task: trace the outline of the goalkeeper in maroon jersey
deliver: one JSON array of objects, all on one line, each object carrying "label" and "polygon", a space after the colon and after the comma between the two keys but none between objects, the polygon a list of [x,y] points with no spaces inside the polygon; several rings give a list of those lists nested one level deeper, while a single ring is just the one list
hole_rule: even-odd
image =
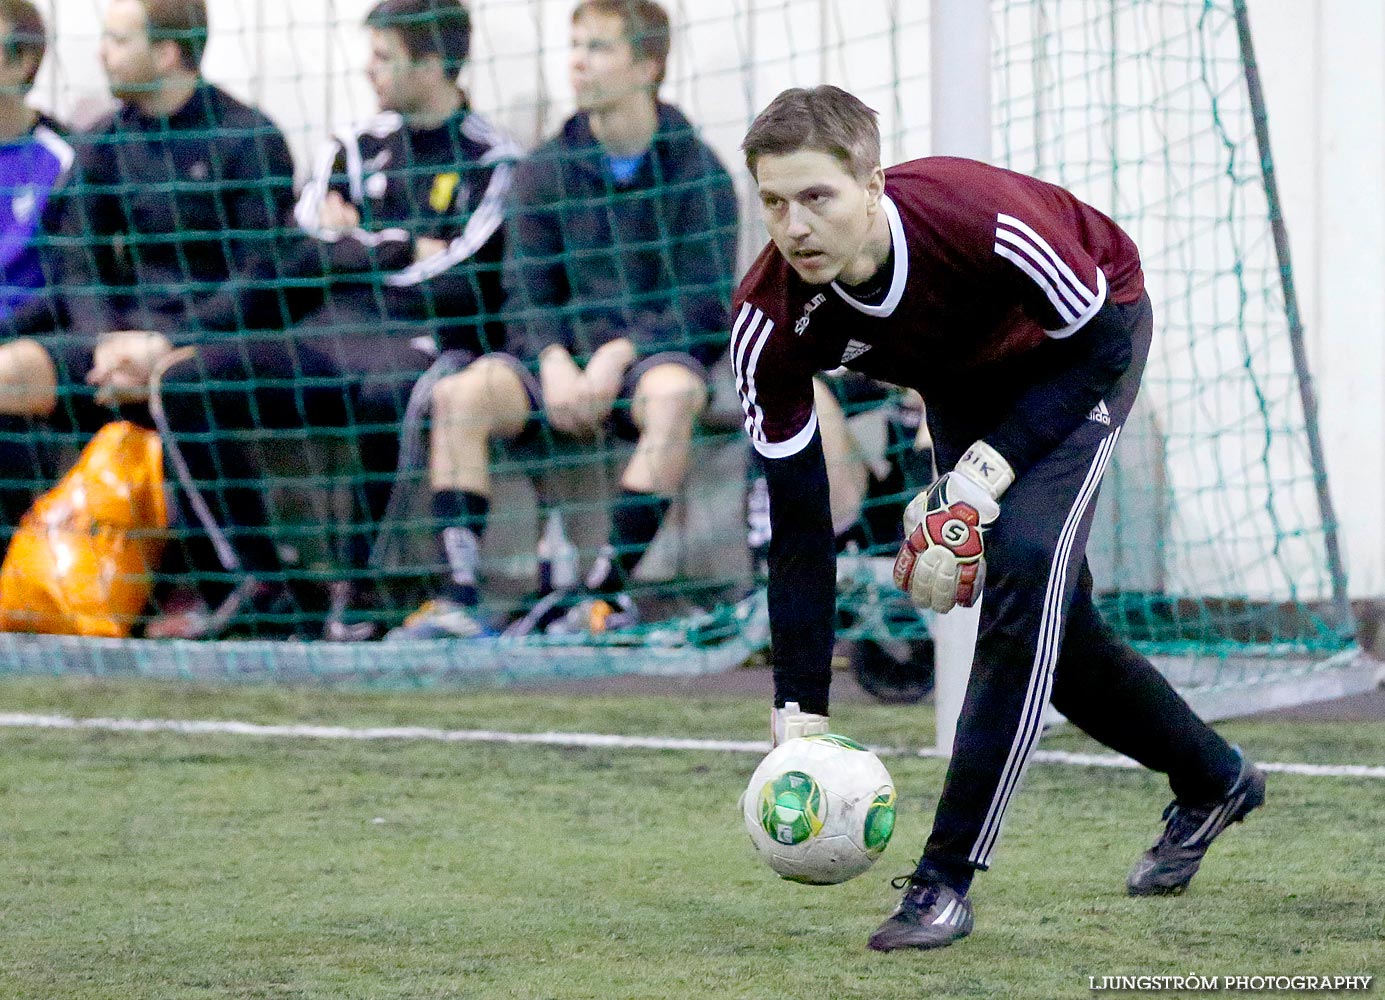
[{"label": "goalkeeper in maroon jersey", "polygon": [[943,947],[971,932],[971,878],[990,866],[1003,819],[1038,740],[1044,707],[1050,700],[1070,721],[1107,746],[1169,777],[1174,796],[1164,832],[1128,875],[1130,895],[1174,894],[1185,889],[1215,836],[1264,802],[1265,775],[1198,718],[1148,661],[1113,633],[1096,611],[1085,550],[1100,480],[1134,401],[1150,346],[1153,317],[1136,246],[1114,222],[1058,186],[974,161],[936,156],[882,170],[875,114],[849,93],[827,86],[783,92],[755,119],[742,145],[771,239],[738,288],[733,308],[732,358],[747,431],[766,468],[771,512],[769,599],[774,659],[773,739],[826,731],[834,618],[834,550],[825,468],[811,385],[814,374],[841,367],[921,392],[941,477],[908,505],[894,579],[919,605],[940,612],[980,601],[980,625],[972,670],[933,830],[896,910],[869,939],[874,950]]}]

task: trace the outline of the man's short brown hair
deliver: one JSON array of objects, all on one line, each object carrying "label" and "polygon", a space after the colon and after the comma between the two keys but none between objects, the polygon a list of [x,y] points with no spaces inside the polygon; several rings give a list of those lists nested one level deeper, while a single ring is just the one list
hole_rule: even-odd
[{"label": "man's short brown hair", "polygon": [[205,0],[140,0],[146,13],[148,39],[151,45],[163,41],[172,41],[179,50],[184,68],[193,72],[199,71],[208,38],[208,18]]},{"label": "man's short brown hair", "polygon": [[637,61],[652,60],[657,64],[656,87],[663,83],[671,44],[671,30],[669,18],[664,8],[652,0],[581,0],[573,11],[572,23],[589,14],[613,16],[621,19],[624,35],[631,46]]},{"label": "man's short brown hair", "polygon": [[793,88],[782,92],[755,118],[741,145],[749,172],[755,177],[758,159],[764,155],[785,155],[802,150],[820,151],[833,156],[857,179],[864,180],[880,165],[881,144],[876,112],[853,95],[835,86],[824,85],[812,88]]},{"label": "man's short brown hair", "polygon": [[33,66],[25,81],[25,90],[31,88],[45,54],[47,41],[45,25],[37,8],[28,0],[0,0],[0,17],[8,26],[9,32],[0,42],[7,63],[28,53],[33,56]]},{"label": "man's short brown hair", "polygon": [[446,74],[455,79],[468,58],[471,33],[470,13],[461,0],[380,0],[368,14],[365,22],[368,27],[396,33],[410,59],[416,62],[430,56],[437,56]]}]

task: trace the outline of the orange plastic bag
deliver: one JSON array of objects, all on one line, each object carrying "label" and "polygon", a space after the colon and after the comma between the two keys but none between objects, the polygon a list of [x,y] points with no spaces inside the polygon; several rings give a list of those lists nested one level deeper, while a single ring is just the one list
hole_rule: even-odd
[{"label": "orange plastic bag", "polygon": [[168,523],[163,488],[162,448],[158,435],[126,421],[105,425],[86,446],[74,468],[24,515],[0,569],[0,630],[109,637],[126,637],[149,597],[153,570],[160,556]]}]

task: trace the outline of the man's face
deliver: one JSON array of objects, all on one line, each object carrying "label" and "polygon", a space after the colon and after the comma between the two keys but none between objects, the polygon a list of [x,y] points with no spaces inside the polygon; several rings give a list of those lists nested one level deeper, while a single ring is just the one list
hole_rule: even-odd
[{"label": "man's face", "polygon": [[398,33],[387,29],[369,28],[370,54],[366,70],[368,80],[377,97],[379,108],[384,111],[396,111],[402,114],[409,114],[417,104],[417,68]]},{"label": "man's face", "polygon": [[874,176],[864,181],[857,179],[833,156],[825,152],[805,149],[782,155],[763,155],[755,165],[762,217],[777,248],[803,280],[811,284],[825,284],[837,279],[863,252],[881,190]]},{"label": "man's face", "polygon": [[[29,73],[32,68],[32,56],[25,52],[16,54],[11,58],[7,59],[0,53],[0,94],[9,97],[23,97],[29,90],[28,79]],[[7,39],[11,37],[15,27],[5,18],[0,17],[0,39]]]},{"label": "man's face", "polygon": [[112,0],[107,9],[99,48],[100,58],[108,79],[112,95],[121,100],[128,100],[155,90],[161,79],[155,52],[149,41],[146,11],[139,0]]},{"label": "man's face", "polygon": [[569,71],[578,110],[592,112],[612,109],[636,93],[653,94],[656,68],[651,60],[636,60],[633,48],[625,35],[621,18],[615,15],[587,12],[577,19],[572,26]]},{"label": "man's face", "polygon": [[406,116],[417,112],[425,106],[434,89],[447,83],[440,80],[434,69],[434,60],[414,60],[409,53],[399,33],[389,29],[370,28],[369,33],[370,55],[366,71],[369,82],[376,94],[381,111],[394,111]]}]

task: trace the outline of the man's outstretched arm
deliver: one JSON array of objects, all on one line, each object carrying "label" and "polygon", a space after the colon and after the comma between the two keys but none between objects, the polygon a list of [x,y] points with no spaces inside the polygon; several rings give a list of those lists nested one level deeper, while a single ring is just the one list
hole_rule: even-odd
[{"label": "man's outstretched arm", "polygon": [[827,472],[820,434],[815,430],[808,445],[785,457],[764,456],[763,463],[769,493],[771,529],[768,594],[776,707],[797,701],[802,711],[827,716],[831,675],[831,657],[835,636],[835,551],[829,500]]}]

